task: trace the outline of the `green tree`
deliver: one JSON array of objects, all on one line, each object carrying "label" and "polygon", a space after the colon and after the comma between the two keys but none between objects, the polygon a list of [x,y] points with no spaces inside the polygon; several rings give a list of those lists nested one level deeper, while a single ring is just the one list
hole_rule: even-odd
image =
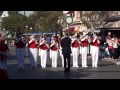
[{"label": "green tree", "polygon": [[38,31],[44,32],[51,31],[55,31],[57,29],[58,25],[57,23],[58,17],[62,16],[62,11],[34,11],[34,14],[30,16],[30,17],[35,24],[35,30]]},{"label": "green tree", "polygon": [[28,26],[31,25],[32,25],[32,24],[29,19],[29,18],[21,14],[15,14],[15,11],[14,14],[10,13],[9,17],[4,18],[2,24],[2,30],[4,27],[7,31],[16,32],[23,32],[21,33],[25,32],[25,26],[28,25]]}]

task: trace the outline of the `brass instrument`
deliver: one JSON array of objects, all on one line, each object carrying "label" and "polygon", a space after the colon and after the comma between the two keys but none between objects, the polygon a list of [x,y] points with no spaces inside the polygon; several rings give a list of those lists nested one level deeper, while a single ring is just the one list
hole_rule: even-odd
[{"label": "brass instrument", "polygon": [[89,36],[86,35],[82,36],[81,40],[82,39],[87,39],[88,37]]},{"label": "brass instrument", "polygon": [[52,45],[50,46],[56,45],[56,42],[52,42]]}]

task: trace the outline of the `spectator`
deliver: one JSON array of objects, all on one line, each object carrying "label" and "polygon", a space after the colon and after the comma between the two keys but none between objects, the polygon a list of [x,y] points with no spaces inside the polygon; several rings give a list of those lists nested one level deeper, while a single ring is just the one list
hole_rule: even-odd
[{"label": "spectator", "polygon": [[110,31],[108,34],[107,40],[108,48],[110,56],[109,60],[113,60],[113,42]]},{"label": "spectator", "polygon": [[6,43],[5,45],[5,40],[2,40],[0,44],[0,56],[1,68],[3,69],[7,69],[7,64],[6,66],[7,62],[6,60],[7,60],[9,48],[8,47]]},{"label": "spectator", "polygon": [[114,52],[113,50],[114,54],[113,52],[114,57],[113,55],[115,61],[116,60],[117,60],[119,56],[118,50],[119,52],[118,47],[118,39],[114,34],[113,41],[113,48]]}]

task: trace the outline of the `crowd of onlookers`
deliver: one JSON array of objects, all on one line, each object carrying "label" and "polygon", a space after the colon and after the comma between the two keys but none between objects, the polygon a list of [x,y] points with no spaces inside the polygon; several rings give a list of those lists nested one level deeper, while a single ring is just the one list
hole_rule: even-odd
[{"label": "crowd of onlookers", "polygon": [[117,34],[113,34],[110,32],[109,31],[107,36],[104,36],[104,40],[102,37],[101,40],[100,50],[101,52],[101,58],[108,58],[108,60],[112,60],[115,61],[119,59],[120,53],[120,40],[119,36],[115,35]]}]

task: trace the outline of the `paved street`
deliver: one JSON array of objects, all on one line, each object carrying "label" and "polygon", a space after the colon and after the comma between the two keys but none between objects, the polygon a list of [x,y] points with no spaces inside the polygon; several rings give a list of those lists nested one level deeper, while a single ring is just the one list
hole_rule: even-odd
[{"label": "paved street", "polygon": [[[58,67],[56,68],[52,68],[51,65],[51,61],[49,58],[47,62],[47,67],[46,69],[42,69],[40,65],[40,59],[38,56],[38,68],[36,69],[30,69],[30,64],[27,52],[27,51],[26,49],[25,65],[25,69],[23,70],[17,70],[17,63],[15,53],[15,47],[10,47],[10,49],[8,61],[8,67],[7,71],[10,79],[120,79],[120,65],[117,65],[114,63],[106,61],[99,61],[99,65],[98,66],[100,67],[96,68],[92,68],[91,65],[91,60],[88,60],[88,66],[90,67],[86,68],[82,68],[81,65],[81,60],[79,60],[79,66],[81,67],[77,68],[73,68],[72,66],[71,71],[72,72],[68,73],[64,74],[64,68],[61,67],[61,59],[58,59]],[[72,61],[71,62],[72,64]]]}]

